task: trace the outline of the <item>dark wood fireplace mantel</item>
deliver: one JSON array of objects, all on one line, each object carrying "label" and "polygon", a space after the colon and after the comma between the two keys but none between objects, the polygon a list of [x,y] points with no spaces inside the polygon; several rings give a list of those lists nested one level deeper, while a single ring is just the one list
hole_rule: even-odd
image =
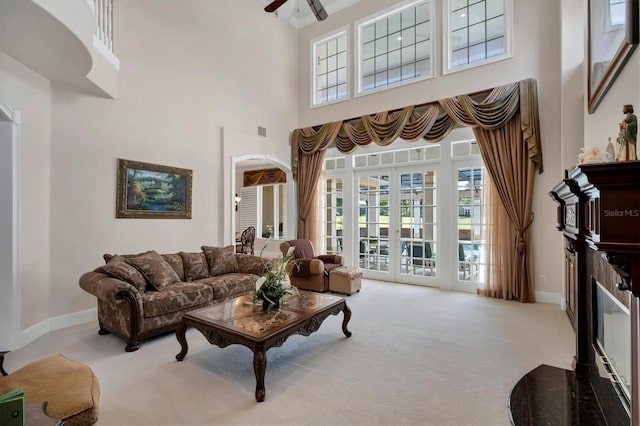
[{"label": "dark wood fireplace mantel", "polygon": [[[576,332],[576,354],[574,362],[575,373],[577,381],[586,381],[593,391],[599,407],[608,424],[630,423],[635,425],[640,423],[639,351],[640,313],[639,305],[640,289],[640,161],[584,164],[567,173],[562,181],[557,184],[549,194],[557,203],[557,229],[563,232],[565,239],[565,273],[567,312]],[[631,375],[626,378],[631,385],[630,398],[621,390],[623,385],[613,378],[609,380],[603,372],[607,366],[596,342],[596,282],[621,304],[629,308],[631,325]]]}]

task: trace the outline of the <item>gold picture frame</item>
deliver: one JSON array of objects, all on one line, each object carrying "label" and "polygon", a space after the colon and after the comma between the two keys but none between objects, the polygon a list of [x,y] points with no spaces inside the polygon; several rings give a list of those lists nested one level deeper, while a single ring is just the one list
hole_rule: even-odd
[{"label": "gold picture frame", "polygon": [[140,218],[191,219],[192,210],[191,206],[192,190],[192,170],[123,159],[118,159],[117,178],[116,218]]},{"label": "gold picture frame", "polygon": [[638,0],[588,0],[588,76],[587,80],[588,110],[590,114],[594,113],[638,44]]}]

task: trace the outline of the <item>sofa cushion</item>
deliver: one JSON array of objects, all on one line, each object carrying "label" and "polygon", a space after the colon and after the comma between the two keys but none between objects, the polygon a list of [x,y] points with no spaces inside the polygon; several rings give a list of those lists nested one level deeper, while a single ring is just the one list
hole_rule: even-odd
[{"label": "sofa cushion", "polygon": [[140,292],[144,292],[147,284],[145,278],[140,271],[133,266],[125,262],[124,256],[112,256],[107,264],[95,269],[95,272],[103,273],[119,279],[135,286]]},{"label": "sofa cushion", "polygon": [[145,277],[149,283],[155,290],[159,291],[167,286],[180,281],[180,279],[173,268],[171,266],[160,254],[152,250],[134,257],[126,259],[127,262],[137,268]]},{"label": "sofa cushion", "polygon": [[161,255],[167,263],[169,263],[176,273],[181,281],[185,281],[185,272],[183,264],[182,258],[178,252],[174,254],[163,254]]},{"label": "sofa cushion", "polygon": [[209,276],[215,276],[223,274],[236,272],[237,268],[237,262],[235,256],[235,249],[233,245],[230,245],[223,248],[217,247],[203,246],[201,247],[206,257],[209,269]]},{"label": "sofa cushion", "polygon": [[243,273],[229,273],[197,280],[197,283],[201,284],[205,284],[213,288],[213,300],[220,300],[248,293],[255,289],[255,282],[259,277],[258,275]]},{"label": "sofa cushion", "polygon": [[149,318],[197,307],[209,303],[213,300],[213,288],[204,284],[180,282],[165,286],[162,291],[145,293],[142,298],[144,317]]},{"label": "sofa cushion", "polygon": [[209,270],[207,260],[205,254],[201,252],[193,253],[180,252],[185,272],[185,280],[188,282],[202,278],[209,277]]}]

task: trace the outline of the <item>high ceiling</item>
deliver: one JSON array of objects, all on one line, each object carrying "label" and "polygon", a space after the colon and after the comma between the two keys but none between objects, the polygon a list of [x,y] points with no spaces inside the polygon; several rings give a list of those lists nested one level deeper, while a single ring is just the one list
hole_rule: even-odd
[{"label": "high ceiling", "polygon": [[[301,28],[317,21],[308,5],[306,0],[289,0],[284,4],[275,12],[279,18],[284,20],[297,28]],[[330,17],[332,13],[334,13],[356,3],[361,0],[321,0],[321,2]],[[264,4],[269,4],[272,0],[263,0]]]}]

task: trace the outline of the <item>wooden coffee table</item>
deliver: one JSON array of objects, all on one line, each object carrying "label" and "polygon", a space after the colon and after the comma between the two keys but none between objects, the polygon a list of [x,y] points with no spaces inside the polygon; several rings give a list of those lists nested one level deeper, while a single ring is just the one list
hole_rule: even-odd
[{"label": "wooden coffee table", "polygon": [[343,297],[320,294],[299,290],[299,295],[287,295],[278,312],[263,312],[261,303],[252,304],[252,295],[246,295],[186,313],[176,331],[176,336],[181,346],[181,352],[175,356],[178,361],[182,361],[186,356],[188,349],[185,333],[189,326],[198,329],[210,343],[222,348],[234,344],[242,344],[254,352],[253,363],[256,380],[255,398],[259,403],[265,400],[265,390],[266,352],[269,348],[282,346],[289,336],[296,334],[307,336],[318,330],[323,321],[329,316],[344,312],[342,330],[346,337],[350,337],[352,333],[346,328],[351,316],[351,312]]}]

